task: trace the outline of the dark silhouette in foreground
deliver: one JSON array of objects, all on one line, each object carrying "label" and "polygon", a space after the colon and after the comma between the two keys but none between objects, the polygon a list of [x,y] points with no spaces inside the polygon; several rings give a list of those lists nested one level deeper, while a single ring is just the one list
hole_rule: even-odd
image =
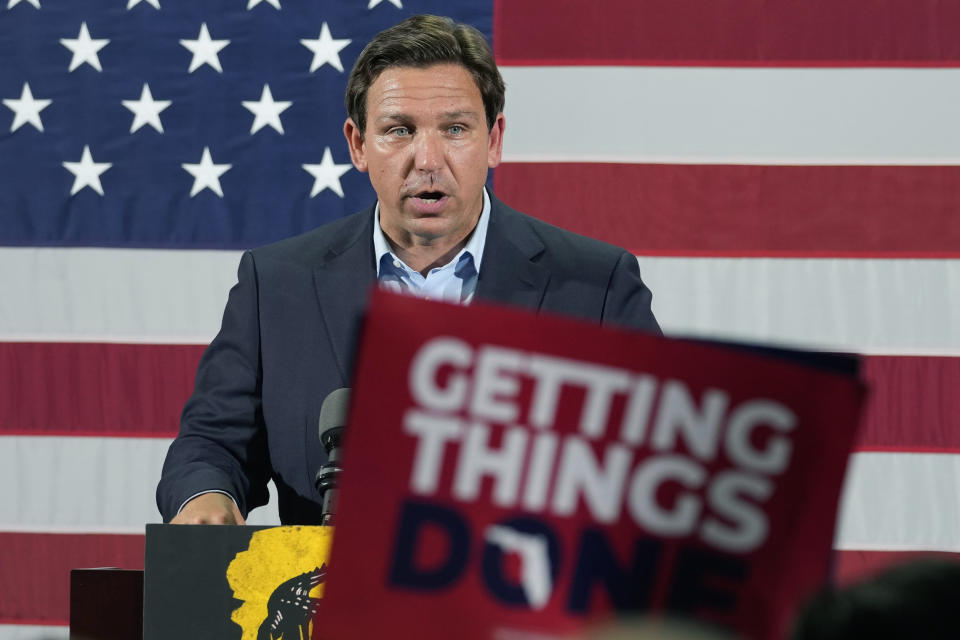
[{"label": "dark silhouette in foreground", "polygon": [[829,588],[820,592],[805,606],[797,620],[791,640],[840,640],[860,638],[875,640],[899,639],[922,640],[960,639],[960,564],[942,559],[929,558],[910,562],[886,570],[868,579],[844,588]]}]

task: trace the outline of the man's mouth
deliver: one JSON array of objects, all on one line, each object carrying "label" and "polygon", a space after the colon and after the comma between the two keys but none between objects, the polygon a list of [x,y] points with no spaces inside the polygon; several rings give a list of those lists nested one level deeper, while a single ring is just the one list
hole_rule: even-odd
[{"label": "man's mouth", "polygon": [[444,193],[437,191],[428,191],[416,194],[414,197],[431,202],[436,202],[445,197]]},{"label": "man's mouth", "polygon": [[413,195],[411,199],[415,209],[422,214],[438,214],[443,210],[448,198],[446,194],[441,191],[423,191]]}]

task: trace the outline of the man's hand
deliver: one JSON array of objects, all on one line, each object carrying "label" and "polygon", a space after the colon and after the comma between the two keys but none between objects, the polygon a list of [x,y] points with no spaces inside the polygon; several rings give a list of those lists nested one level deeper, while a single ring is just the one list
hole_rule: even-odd
[{"label": "man's hand", "polygon": [[174,524],[229,524],[244,525],[245,521],[236,505],[230,497],[222,493],[212,492],[202,494],[187,502],[181,510],[169,523]]}]

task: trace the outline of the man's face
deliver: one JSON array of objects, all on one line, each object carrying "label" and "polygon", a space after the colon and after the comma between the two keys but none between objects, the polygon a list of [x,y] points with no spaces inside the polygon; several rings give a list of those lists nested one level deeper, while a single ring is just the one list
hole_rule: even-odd
[{"label": "man's face", "polygon": [[367,127],[361,132],[349,118],[344,129],[357,170],[368,172],[379,201],[381,227],[391,240],[403,246],[448,240],[455,243],[466,237],[475,225],[482,208],[482,190],[489,169],[500,163],[504,117],[500,113],[492,129],[488,130],[481,95],[470,73],[459,64],[442,64],[425,68],[403,67],[388,68],[379,75],[367,91]]}]

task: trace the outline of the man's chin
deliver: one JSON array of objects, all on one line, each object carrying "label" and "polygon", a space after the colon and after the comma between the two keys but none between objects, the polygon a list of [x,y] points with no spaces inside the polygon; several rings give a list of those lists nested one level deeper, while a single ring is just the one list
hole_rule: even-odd
[{"label": "man's chin", "polygon": [[449,220],[441,216],[420,216],[409,221],[408,227],[408,231],[422,241],[431,243],[449,236],[453,230],[452,226]]}]

